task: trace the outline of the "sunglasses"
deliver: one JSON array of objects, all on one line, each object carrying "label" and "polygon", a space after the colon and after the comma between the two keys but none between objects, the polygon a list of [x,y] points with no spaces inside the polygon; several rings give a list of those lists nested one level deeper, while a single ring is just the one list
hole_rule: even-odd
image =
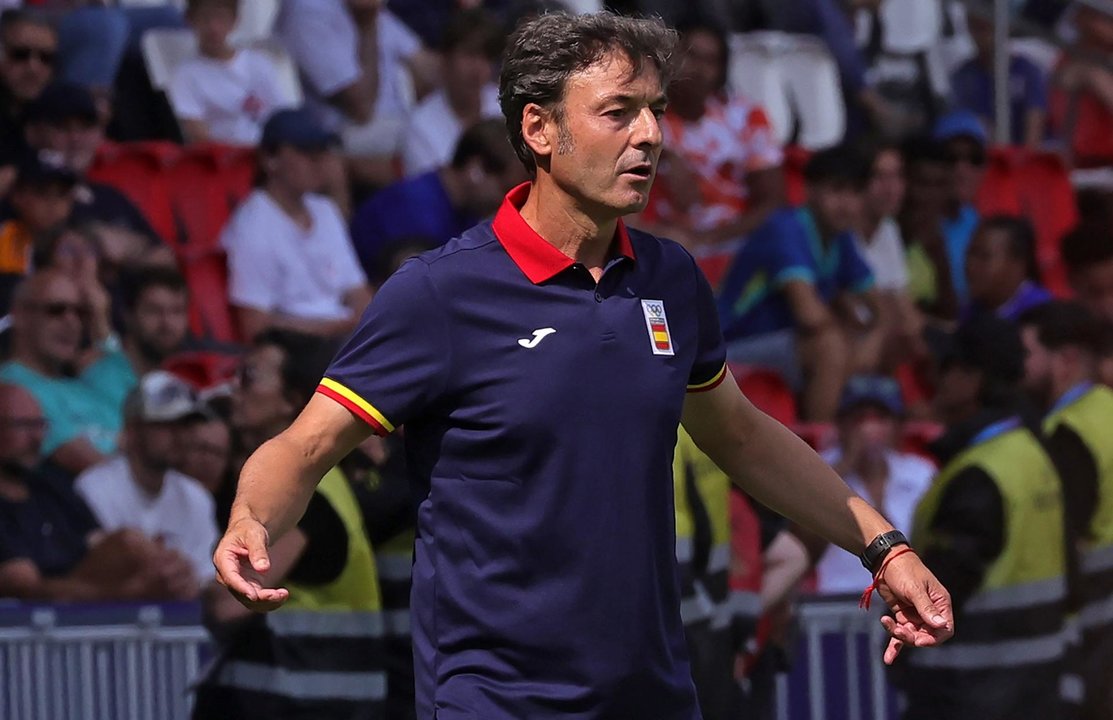
[{"label": "sunglasses", "polygon": [[983,152],[975,151],[973,152],[952,152],[947,154],[946,159],[950,164],[955,165],[962,163],[969,164],[978,167],[986,165],[986,154]]},{"label": "sunglasses", "polygon": [[37,59],[41,64],[52,67],[58,54],[54,51],[24,46],[15,46],[7,49],[6,54],[10,61],[20,63],[24,63],[29,61],[33,58]]},{"label": "sunglasses", "polygon": [[83,305],[77,303],[59,302],[40,303],[37,307],[38,310],[49,318],[60,318],[67,314],[71,313],[80,317],[84,313],[85,309]]}]

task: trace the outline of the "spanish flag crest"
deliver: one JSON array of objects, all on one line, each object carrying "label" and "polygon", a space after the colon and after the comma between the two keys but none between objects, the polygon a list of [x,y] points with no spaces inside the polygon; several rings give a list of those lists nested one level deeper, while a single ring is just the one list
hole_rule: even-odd
[{"label": "spanish flag crest", "polygon": [[658,355],[673,356],[674,352],[664,304],[662,300],[642,299],[642,306],[653,354]]}]

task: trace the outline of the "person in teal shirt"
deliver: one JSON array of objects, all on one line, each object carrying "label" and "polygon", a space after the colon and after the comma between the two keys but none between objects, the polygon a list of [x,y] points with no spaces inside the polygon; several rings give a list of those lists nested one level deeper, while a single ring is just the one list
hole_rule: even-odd
[{"label": "person in teal shirt", "polygon": [[[129,362],[110,331],[107,294],[100,288],[84,288],[71,277],[56,271],[44,270],[29,277],[15,294],[12,316],[12,355],[9,361],[0,366],[0,380],[25,388],[32,394],[43,410],[48,426],[40,453],[71,473],[76,473],[114,453],[122,423],[122,401],[137,382]],[[95,349],[91,352],[82,349],[82,339],[87,334],[92,337]]]}]

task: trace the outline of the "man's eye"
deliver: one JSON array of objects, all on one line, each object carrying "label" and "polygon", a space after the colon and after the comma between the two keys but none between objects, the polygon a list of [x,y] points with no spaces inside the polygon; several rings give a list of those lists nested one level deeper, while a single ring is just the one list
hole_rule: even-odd
[{"label": "man's eye", "polygon": [[620,118],[626,115],[627,110],[623,108],[619,108],[610,110],[604,113],[606,117]]}]

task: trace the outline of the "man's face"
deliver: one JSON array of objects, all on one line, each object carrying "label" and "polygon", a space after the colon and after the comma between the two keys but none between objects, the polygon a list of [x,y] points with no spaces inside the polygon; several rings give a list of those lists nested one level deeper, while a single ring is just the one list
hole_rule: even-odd
[{"label": "man's face", "polygon": [[1025,278],[1025,267],[1023,261],[1012,256],[1009,250],[1009,238],[1006,231],[998,229],[983,229],[976,232],[967,250],[965,261],[965,273],[971,299],[975,300],[991,308],[996,308],[1010,298],[1016,291]]},{"label": "man's face", "polygon": [[444,75],[446,91],[451,98],[459,98],[463,101],[478,105],[482,89],[488,84],[492,82],[493,72],[492,62],[482,49],[462,46],[446,53],[444,57]]},{"label": "man's face", "polygon": [[947,163],[931,161],[919,161],[912,166],[909,173],[908,196],[910,208],[916,215],[927,217],[941,217],[945,212],[951,190],[952,173]]},{"label": "man's face", "polygon": [[128,329],[143,350],[153,358],[161,361],[180,348],[185,339],[188,329],[188,301],[184,292],[164,286],[149,286],[138,298],[134,310],[128,319]]},{"label": "man's face", "polygon": [[1023,382],[1024,389],[1041,403],[1047,404],[1050,398],[1051,393],[1053,353],[1046,348],[1039,340],[1037,328],[1030,326],[1022,326],[1021,331],[1021,337],[1025,350],[1025,372]]},{"label": "man's face", "polygon": [[942,370],[933,403],[938,416],[944,423],[951,424],[964,420],[968,414],[977,408],[979,395],[981,391],[982,375],[980,371],[958,363],[947,363]]},{"label": "man's face", "polygon": [[965,204],[974,202],[984,177],[986,160],[986,151],[977,140],[966,137],[957,137],[947,141],[945,148],[946,155],[953,168],[953,186],[952,197]]},{"label": "man's face", "polygon": [[301,149],[288,145],[282,145],[273,156],[273,160],[268,171],[276,181],[300,195],[320,191],[324,184],[324,166],[327,150],[311,150]]},{"label": "man's face", "polygon": [[236,23],[236,14],[230,7],[207,3],[200,6],[188,13],[187,19],[197,38],[198,46],[202,53],[209,55],[215,55],[227,48],[227,40]]},{"label": "man's face", "polygon": [[231,435],[228,426],[221,420],[206,420],[190,424],[183,432],[182,441],[183,450],[180,469],[185,474],[198,480],[211,492],[215,493],[220,487],[224,480],[230,457],[231,447]]},{"label": "man's face", "polygon": [[882,218],[895,216],[899,210],[904,198],[905,188],[902,159],[899,153],[893,150],[887,150],[878,154],[875,160],[870,179],[867,185],[865,203],[875,215]]},{"label": "man's face", "polygon": [[1093,313],[1109,322],[1113,322],[1113,258],[1075,271],[1071,275],[1071,283],[1079,298]]},{"label": "man's face", "polygon": [[257,432],[267,430],[278,424],[292,419],[293,409],[285,397],[281,372],[284,355],[282,350],[273,346],[263,346],[252,350],[245,356],[231,400],[231,423],[236,430]]},{"label": "man's face", "polygon": [[848,446],[856,446],[869,451],[880,452],[895,449],[898,429],[897,419],[888,411],[872,404],[862,404],[846,413],[839,421],[839,433],[840,441],[844,448]]},{"label": "man's face", "polygon": [[34,287],[25,300],[16,310],[14,320],[16,337],[20,347],[38,363],[60,372],[61,366],[74,362],[77,358],[82,339],[84,306],[73,283],[63,276],[52,275],[48,280]]},{"label": "man's face", "polygon": [[549,162],[549,171],[556,186],[582,206],[605,215],[622,215],[642,211],[647,204],[662,146],[662,136],[658,121],[664,110],[666,101],[657,71],[647,66],[641,75],[633,76],[630,62],[622,55],[610,55],[568,80],[563,103],[563,117],[546,121],[547,156],[539,160]]},{"label": "man's face", "polygon": [[826,231],[834,233],[846,232],[857,226],[863,209],[863,193],[851,183],[840,181],[825,181],[809,185],[807,191],[809,204],[816,216],[817,221]]},{"label": "man's face", "polygon": [[37,98],[52,79],[57,52],[57,38],[50,28],[28,23],[20,23],[4,29],[0,42],[3,46],[3,51],[0,55],[0,81],[18,102],[27,103]]},{"label": "man's face", "polygon": [[147,467],[155,472],[164,472],[170,468],[179,466],[182,459],[183,422],[146,422],[138,421],[128,425],[128,441],[136,440],[138,453]]},{"label": "man's face", "polygon": [[0,392],[0,463],[9,463],[26,470],[34,468],[38,462],[41,447],[47,428],[47,421],[41,410],[29,393],[20,389],[2,388]]},{"label": "man's face", "polygon": [[721,47],[717,38],[709,32],[701,30],[694,30],[686,35],[683,41],[683,54],[680,68],[670,90],[670,95],[678,96],[682,95],[702,103],[719,90],[723,81],[722,75],[724,64]]},{"label": "man's face", "polygon": [[48,183],[29,186],[19,186],[12,192],[11,203],[18,217],[32,234],[39,234],[57,227],[67,220],[71,214],[74,202],[74,189],[65,183]]},{"label": "man's face", "polygon": [[92,164],[98,149],[103,142],[103,130],[97,121],[90,122],[87,118],[73,117],[55,123],[39,122],[28,125],[25,132],[28,143],[34,148],[40,150],[47,150],[57,154],[68,168],[78,175],[83,177]]}]

